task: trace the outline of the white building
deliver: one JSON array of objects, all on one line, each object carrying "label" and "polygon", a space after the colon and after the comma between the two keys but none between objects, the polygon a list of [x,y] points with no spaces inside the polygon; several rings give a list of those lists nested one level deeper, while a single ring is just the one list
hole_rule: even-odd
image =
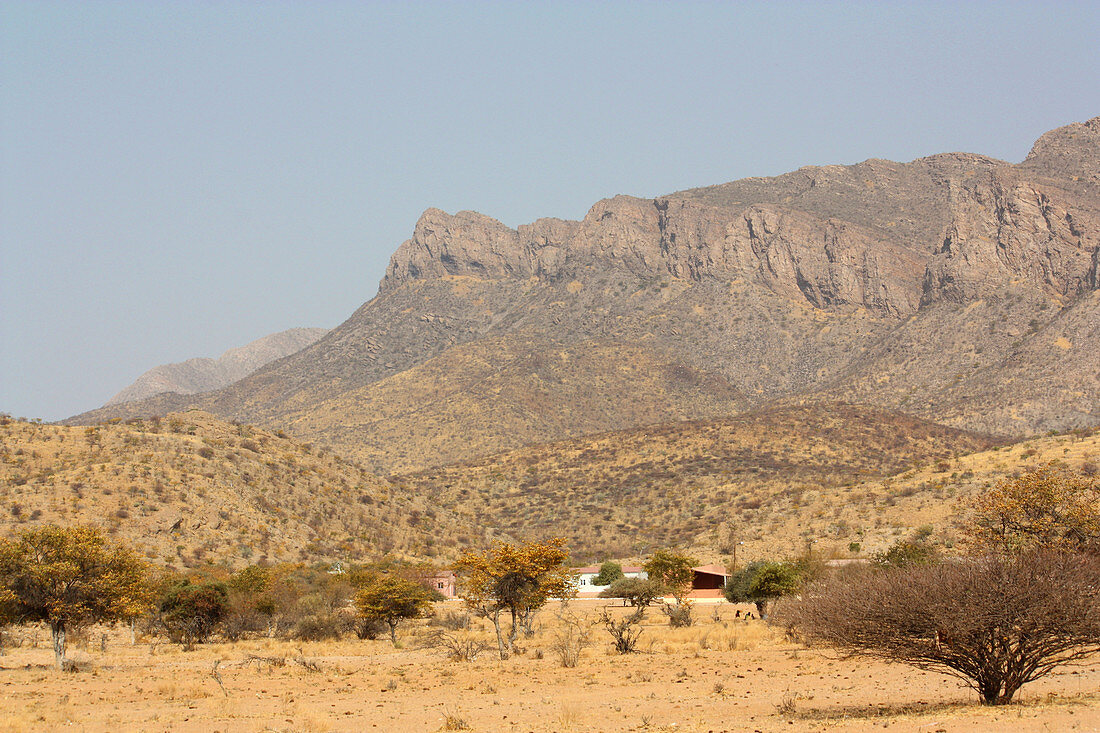
[{"label": "white building", "polygon": [[[578,598],[593,598],[598,597],[599,593],[609,587],[608,585],[595,585],[594,581],[600,570],[599,566],[588,566],[574,569],[575,577],[575,584]],[[648,575],[642,567],[623,566],[622,569],[624,577],[631,578],[648,579]]]}]

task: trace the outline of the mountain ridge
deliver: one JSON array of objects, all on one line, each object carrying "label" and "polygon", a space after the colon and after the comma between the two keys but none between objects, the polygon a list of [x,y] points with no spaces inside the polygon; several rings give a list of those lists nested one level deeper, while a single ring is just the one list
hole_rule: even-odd
[{"label": "mountain ridge", "polygon": [[[382,473],[411,470],[514,448],[517,440],[547,441],[631,426],[604,416],[624,415],[638,425],[815,401],[860,402],[983,433],[1018,436],[1100,423],[1100,373],[1086,355],[1100,350],[1100,190],[1094,174],[1100,159],[1100,117],[1043,134],[1024,161],[1015,165],[976,154],[947,153],[901,163],[873,159],[850,166],[807,167],[775,178],[748,179],[647,199],[619,196],[597,202],[579,223],[546,218],[512,229],[480,213],[427,210],[393,256],[376,295],[320,341],[217,392],[190,398],[170,396],[75,416],[70,422],[93,422],[192,406],[325,441]],[[625,362],[645,363],[648,374],[694,374],[692,381],[610,379]],[[434,387],[469,372],[486,388],[466,393]],[[576,372],[564,375],[555,365],[587,351],[603,353],[601,363],[574,359]],[[372,409],[398,404],[383,428],[369,418]],[[407,371],[433,375],[420,390]],[[589,420],[562,419],[562,411],[595,416]]]}]

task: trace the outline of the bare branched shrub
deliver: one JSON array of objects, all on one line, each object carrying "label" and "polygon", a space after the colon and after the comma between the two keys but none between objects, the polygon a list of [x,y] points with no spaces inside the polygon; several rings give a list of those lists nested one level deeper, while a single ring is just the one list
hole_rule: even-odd
[{"label": "bare branched shrub", "polygon": [[662,609],[669,619],[670,626],[674,628],[681,628],[693,626],[692,605],[690,600],[684,599],[679,602],[674,604],[662,604]]},{"label": "bare branched shrub", "polygon": [[468,632],[460,631],[453,632],[441,629],[431,631],[420,637],[418,647],[425,649],[441,650],[452,661],[472,661],[485,651],[493,647],[491,642]]},{"label": "bare branched shrub", "polygon": [[639,626],[645,612],[645,607],[643,606],[621,619],[616,620],[608,610],[604,609],[599,619],[599,623],[603,625],[613,638],[616,651],[622,654],[634,652],[643,629]]},{"label": "bare branched shrub", "polygon": [[567,611],[560,611],[558,615],[559,623],[550,646],[551,650],[557,655],[562,667],[573,668],[577,666],[582,651],[591,644],[591,630],[593,623],[588,617],[579,617]]},{"label": "bare branched shrub", "polygon": [[431,617],[428,622],[429,625],[452,631],[463,630],[470,630],[472,618],[469,613],[462,613],[454,611],[446,611]]},{"label": "bare branched shrub", "polygon": [[1054,668],[1100,651],[1100,557],[1035,551],[1009,557],[999,555],[929,566],[855,573],[842,580],[819,582],[805,589],[800,600],[787,606],[782,615],[795,632],[808,641],[829,645],[848,653],[902,662],[959,677],[977,691],[985,704],[1007,704],[1022,685],[1050,673]]}]

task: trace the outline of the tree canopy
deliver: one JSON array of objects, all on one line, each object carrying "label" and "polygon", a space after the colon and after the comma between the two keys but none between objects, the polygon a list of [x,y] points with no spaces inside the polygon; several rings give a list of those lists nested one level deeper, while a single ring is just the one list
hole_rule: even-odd
[{"label": "tree canopy", "polygon": [[900,540],[896,542],[886,551],[874,555],[874,563],[882,566],[903,567],[932,564],[940,560],[940,551],[936,546],[924,540],[912,538]]},{"label": "tree canopy", "polygon": [[997,554],[934,565],[917,565],[904,568],[868,569],[851,575],[842,582],[831,580],[814,583],[802,591],[800,599],[784,610],[789,625],[808,641],[824,643],[846,652],[897,661],[958,676],[976,689],[986,704],[1009,703],[1020,686],[1051,672],[1058,666],[1100,651],[1100,557],[1049,551],[1030,551],[1014,556]]},{"label": "tree canopy", "polygon": [[169,590],[160,604],[160,621],[172,639],[183,643],[189,648],[195,643],[205,642],[229,612],[229,596],[226,584],[217,582],[192,583],[190,579],[184,579]]},{"label": "tree canopy", "polygon": [[393,573],[378,573],[363,579],[354,598],[354,603],[359,616],[366,622],[376,621],[386,623],[390,630],[391,642],[397,646],[396,628],[402,620],[416,618],[431,606],[432,596],[429,590],[416,580]]},{"label": "tree canopy", "polygon": [[661,597],[662,590],[660,586],[652,580],[637,578],[630,578],[624,577],[615,581],[607,588],[600,592],[599,598],[621,598],[634,607],[643,608],[648,606]]},{"label": "tree canopy", "polygon": [[612,561],[607,561],[601,564],[599,572],[593,579],[592,584],[598,586],[609,586],[616,581],[624,577],[621,565]]},{"label": "tree canopy", "polygon": [[674,596],[678,602],[691,590],[694,577],[693,567],[698,563],[697,559],[674,549],[658,549],[642,564],[649,578],[659,584],[664,591]]},{"label": "tree canopy", "polygon": [[[514,652],[514,646],[521,624],[529,628],[532,614],[551,598],[569,598],[576,594],[572,573],[565,565],[568,555],[564,539],[554,538],[545,541],[516,545],[499,541],[482,554],[467,550],[454,564],[459,583],[459,594],[473,611],[492,621],[496,629],[500,658],[505,659]],[[511,615],[511,625],[506,636],[501,626],[501,614],[506,611]]]},{"label": "tree canopy", "polygon": [[768,603],[779,597],[791,594],[797,591],[801,583],[801,574],[797,566],[788,562],[766,561],[755,561],[747,565],[729,579],[724,589],[724,596],[732,603],[751,602],[755,604],[761,617],[766,619]]},{"label": "tree canopy", "polygon": [[63,667],[66,660],[66,631],[83,625],[124,619],[138,615],[151,604],[152,593],[147,581],[147,565],[128,548],[109,546],[100,532],[92,527],[72,527],[42,526],[23,531],[17,538],[0,540],[0,589],[0,605],[6,605],[9,613],[16,621],[44,621],[51,629],[57,666]]},{"label": "tree canopy", "polygon": [[977,552],[990,551],[1013,553],[1039,547],[1081,552],[1100,553],[1100,485],[1095,478],[1076,473],[1061,465],[1052,462],[1014,477],[1004,479],[994,487],[968,501],[970,507],[963,527]]}]

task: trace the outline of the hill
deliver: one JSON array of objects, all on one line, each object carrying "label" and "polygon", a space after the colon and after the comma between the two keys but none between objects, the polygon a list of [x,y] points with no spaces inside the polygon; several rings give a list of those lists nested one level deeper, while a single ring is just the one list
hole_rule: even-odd
[{"label": "hill", "polygon": [[1012,164],[978,155],[951,153],[900,163],[874,159],[850,166],[808,167],[776,178],[754,178],[647,199],[620,196],[595,203],[582,222],[545,219],[513,229],[479,213],[427,210],[392,258],[378,294],[320,341],[217,392],[189,397],[165,395],[76,416],[73,424],[156,414],[191,406],[324,441],[380,472],[412,470],[589,433],[785,406],[841,401],[873,405],[968,430],[1015,438],[1100,423],[1100,310],[1100,117],[1043,134],[1023,163]]},{"label": "hill", "polygon": [[880,481],[915,466],[989,448],[991,439],[882,410],[851,405],[834,404],[746,413],[735,418],[665,424],[528,447],[486,458],[391,478],[408,493],[425,496],[433,505],[472,517],[498,533],[525,538],[558,534],[566,537],[578,560],[641,556],[656,547],[675,545],[700,548],[712,557],[719,534],[723,543],[759,540],[771,555],[795,554],[803,549],[803,541],[830,538],[848,543],[874,529],[873,518],[829,526],[849,508],[845,490],[864,481]]},{"label": "hill", "polygon": [[706,562],[740,561],[802,555],[808,548],[823,557],[856,557],[881,551],[923,526],[949,554],[959,541],[958,520],[972,494],[1031,467],[1055,460],[1087,475],[1096,475],[1100,464],[1100,429],[1077,430],[1000,446],[984,436],[946,428],[897,413],[851,405],[820,405],[749,413],[730,419],[676,423],[529,447],[490,457],[391,478],[402,489],[425,497],[443,511],[480,522],[499,535],[527,538],[558,534],[566,536],[578,562],[600,561],[609,558],[637,560],[656,547],[680,545]]},{"label": "hill", "polygon": [[148,421],[77,428],[0,418],[0,535],[34,523],[94,524],[143,551],[152,560],[180,567],[195,567],[209,562],[236,565],[265,561],[322,562],[360,560],[388,553],[425,558],[453,552],[456,542],[474,540],[456,529],[450,519],[420,498],[409,496],[329,451],[246,425],[228,423],[206,413],[191,411]]},{"label": "hill", "polygon": [[298,351],[321,338],[328,331],[318,328],[296,328],[263,337],[244,346],[228,350],[217,359],[195,358],[181,362],[157,366],[143,373],[137,380],[110,399],[106,405],[142,400],[163,393],[175,393],[187,395],[219,389],[241,379],[269,363]]}]

